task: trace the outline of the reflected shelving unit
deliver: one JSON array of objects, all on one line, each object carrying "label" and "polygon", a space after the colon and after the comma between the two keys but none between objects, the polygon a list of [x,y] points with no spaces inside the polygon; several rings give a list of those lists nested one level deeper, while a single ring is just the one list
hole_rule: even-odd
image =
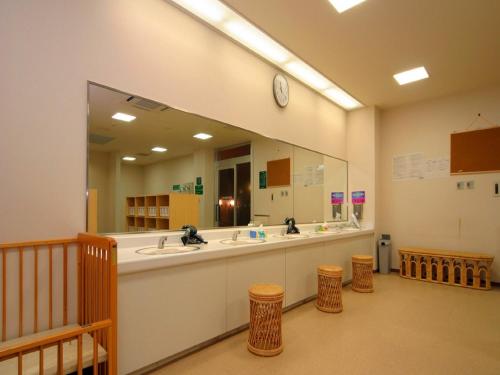
[{"label": "reflected shelving unit", "polygon": [[166,194],[140,196],[132,196],[126,197],[126,229],[130,232],[137,232],[159,230],[179,229],[185,224],[199,225],[199,197],[193,194],[172,193]]}]

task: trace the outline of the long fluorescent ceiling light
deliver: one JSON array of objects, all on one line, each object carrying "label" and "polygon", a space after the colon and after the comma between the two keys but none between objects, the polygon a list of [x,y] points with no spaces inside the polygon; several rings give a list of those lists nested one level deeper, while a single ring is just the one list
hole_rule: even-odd
[{"label": "long fluorescent ceiling light", "polygon": [[362,107],[362,104],[309,65],[241,16],[220,1],[216,0],[169,0],[201,19],[272,63],[343,108],[349,110]]}]

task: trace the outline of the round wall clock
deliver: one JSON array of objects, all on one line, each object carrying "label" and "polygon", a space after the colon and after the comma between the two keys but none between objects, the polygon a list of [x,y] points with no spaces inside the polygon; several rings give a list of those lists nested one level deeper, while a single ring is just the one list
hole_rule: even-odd
[{"label": "round wall clock", "polygon": [[285,76],[279,73],[275,75],[273,82],[273,92],[275,100],[278,105],[283,108],[288,104],[289,98],[289,89],[288,82]]}]

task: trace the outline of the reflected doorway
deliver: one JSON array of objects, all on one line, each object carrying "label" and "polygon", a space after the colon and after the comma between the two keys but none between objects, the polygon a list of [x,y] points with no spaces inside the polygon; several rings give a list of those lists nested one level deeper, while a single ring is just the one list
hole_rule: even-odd
[{"label": "reflected doorway", "polygon": [[249,145],[237,146],[217,151],[217,157],[216,168],[217,172],[216,189],[216,227],[247,226],[251,219],[251,176],[250,145]]}]

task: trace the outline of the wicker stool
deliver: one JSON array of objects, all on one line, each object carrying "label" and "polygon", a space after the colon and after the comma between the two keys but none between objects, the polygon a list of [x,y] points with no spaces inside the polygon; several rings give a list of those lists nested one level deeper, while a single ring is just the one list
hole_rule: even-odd
[{"label": "wicker stool", "polygon": [[366,255],[352,255],[352,269],[353,273],[352,280],[352,290],[359,292],[373,292],[373,257]]},{"label": "wicker stool", "polygon": [[247,346],[249,351],[257,355],[264,356],[273,356],[282,352],[283,348],[281,330],[281,326],[282,304],[284,296],[284,291],[281,286],[273,284],[256,284],[249,287],[250,309],[250,322],[248,344]]},{"label": "wicker stool", "polygon": [[335,313],[341,312],[343,308],[342,303],[342,268],[334,265],[322,265],[317,268],[318,278],[318,294],[316,303],[316,307],[321,311]]}]

